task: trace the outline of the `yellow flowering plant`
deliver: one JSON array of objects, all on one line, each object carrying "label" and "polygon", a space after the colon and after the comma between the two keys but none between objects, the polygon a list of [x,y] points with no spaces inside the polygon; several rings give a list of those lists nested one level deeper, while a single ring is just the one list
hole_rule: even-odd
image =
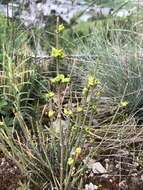
[{"label": "yellow flowering plant", "polygon": [[71,109],[69,108],[64,108],[64,114],[67,116],[72,116],[73,113]]},{"label": "yellow flowering plant", "polygon": [[63,32],[65,28],[63,24],[60,24],[58,27],[58,31],[56,32]]},{"label": "yellow flowering plant", "polygon": [[[83,88],[82,92],[83,96],[88,96],[89,92],[90,92],[91,88],[93,88],[100,85],[101,83],[99,79],[96,79],[93,75],[89,75],[87,78],[87,83],[85,87]],[[99,93],[96,95],[100,96],[99,91],[95,93]]]},{"label": "yellow flowering plant", "polygon": [[120,104],[120,106],[124,108],[125,107],[127,107],[129,103],[127,102],[129,101],[121,101]]},{"label": "yellow flowering plant", "polygon": [[52,57],[61,59],[65,57],[65,55],[63,49],[54,48],[53,46],[51,54]]},{"label": "yellow flowering plant", "polygon": [[80,155],[82,150],[81,151],[81,147],[77,147],[75,150],[75,154],[77,158],[79,155]]},{"label": "yellow flowering plant", "polygon": [[[101,90],[100,81],[93,76],[95,75],[89,75],[81,93],[82,81],[75,81],[75,72],[71,66],[71,59],[65,63],[70,63],[71,71],[67,74],[61,74],[61,61],[64,66],[64,59],[62,61],[56,58],[64,58],[64,51],[58,48],[61,46],[57,43],[61,40],[56,39],[56,48],[52,48],[51,54],[55,59],[50,60],[50,63],[55,64],[52,68],[53,72],[56,67],[56,76],[51,73],[46,73],[46,77],[41,77],[40,80],[45,79],[39,89],[42,94],[42,100],[40,99],[36,102],[38,106],[36,110],[38,113],[34,119],[35,120],[33,124],[36,135],[31,135],[31,128],[26,124],[29,122],[24,122],[22,113],[19,117],[19,112],[15,114],[16,116],[16,122],[18,121],[22,128],[22,129],[26,127],[26,135],[29,135],[27,139],[28,141],[28,149],[25,148],[25,140],[24,145],[20,142],[17,147],[10,152],[15,152],[17,160],[21,160],[21,155],[25,161],[24,166],[29,164],[29,159],[27,155],[31,156],[30,164],[32,163],[26,171],[33,175],[35,178],[35,171],[41,176],[43,187],[48,188],[44,185],[47,184],[47,179],[52,182],[50,188],[54,187],[58,190],[61,186],[61,190],[84,189],[84,184],[78,188],[78,185],[83,178],[85,170],[84,158],[92,156],[93,150],[89,151],[89,147],[92,147],[99,142],[98,134],[99,132],[102,140],[102,133],[98,129],[98,115],[101,113],[94,115],[102,110],[102,106],[98,111],[98,104],[97,100]],[[57,24],[57,39],[58,37],[58,32],[62,32],[65,26]],[[5,138],[8,133],[2,137],[3,143],[6,139],[7,141],[6,145],[11,141],[11,138]],[[120,104],[124,107],[128,105],[125,101]],[[17,139],[15,138],[12,143],[17,145]],[[73,176],[71,172],[74,167],[75,176]],[[0,122],[1,131],[4,124]],[[70,184],[74,184],[76,179],[78,179],[77,183],[73,186]],[[43,95],[46,100],[52,100],[50,101],[43,101]],[[8,148],[13,148],[13,146],[5,146]],[[34,163],[37,166],[33,169]],[[99,122],[103,119],[99,117]],[[70,80],[74,77],[74,81]],[[97,128],[96,125],[96,118],[97,120]],[[18,148],[19,151],[14,151]],[[63,70],[67,69],[65,66]],[[34,102],[34,109],[36,104]],[[104,134],[104,127],[103,129],[103,136]],[[22,150],[21,154],[18,153]],[[70,69],[68,66],[68,72]],[[46,90],[46,93],[42,93]],[[51,77],[49,82],[49,77]]]},{"label": "yellow flowering plant", "polygon": [[82,107],[78,105],[77,108],[77,112],[79,113],[83,111],[83,108]]},{"label": "yellow flowering plant", "polygon": [[64,83],[69,83],[70,82],[70,78],[66,77],[64,78],[63,78],[61,82]]},{"label": "yellow flowering plant", "polygon": [[67,163],[69,166],[73,165],[75,161],[73,158],[69,157]]},{"label": "yellow flowering plant", "polygon": [[94,76],[90,75],[88,76],[87,85],[89,87],[93,87],[95,84],[95,80]]},{"label": "yellow flowering plant", "polygon": [[51,80],[51,82],[54,83],[69,83],[70,82],[70,78],[68,77],[66,77],[62,74],[57,75],[54,79],[53,77]]},{"label": "yellow flowering plant", "polygon": [[84,87],[82,91],[82,94],[85,96],[87,96],[89,91],[90,90],[86,87]]},{"label": "yellow flowering plant", "polygon": [[52,84],[53,83],[57,83],[61,82],[64,78],[64,75],[62,74],[57,75],[56,77],[51,79]]},{"label": "yellow flowering plant", "polygon": [[93,75],[89,75],[87,81],[87,85],[89,88],[95,86],[96,85],[100,85],[101,84],[100,80],[95,78]]},{"label": "yellow flowering plant", "polygon": [[48,114],[49,118],[53,117],[55,115],[55,111],[51,109],[52,110],[49,110]]},{"label": "yellow flowering plant", "polygon": [[55,93],[51,91],[49,91],[49,92],[44,94],[44,96],[46,100],[54,97]]}]

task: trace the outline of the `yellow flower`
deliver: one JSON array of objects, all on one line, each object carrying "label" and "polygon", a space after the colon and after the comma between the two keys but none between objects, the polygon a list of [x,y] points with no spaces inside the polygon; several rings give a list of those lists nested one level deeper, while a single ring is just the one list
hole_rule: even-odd
[{"label": "yellow flower", "polygon": [[128,101],[121,101],[120,104],[121,107],[127,107],[128,105]]},{"label": "yellow flower", "polygon": [[46,92],[45,97],[49,99],[49,98],[53,98],[55,94],[53,94],[55,93],[51,91],[47,93]]},{"label": "yellow flower", "polygon": [[50,110],[49,109],[48,115],[50,118],[54,116],[55,112],[56,111]]},{"label": "yellow flower", "polygon": [[88,88],[86,87],[84,87],[82,91],[82,94],[85,96],[87,96],[88,92]]},{"label": "yellow flower", "polygon": [[56,78],[51,79],[51,82],[54,83],[58,83],[62,81],[65,77],[63,74],[60,74],[55,77]]},{"label": "yellow flower", "polygon": [[64,56],[64,52],[63,49],[54,48],[54,46],[52,49],[51,56],[55,58],[64,58],[65,54]]},{"label": "yellow flower", "polygon": [[94,86],[95,84],[95,78],[91,75],[89,76],[88,77],[88,84],[87,82],[88,87]]},{"label": "yellow flower", "polygon": [[78,113],[83,111],[83,108],[81,106],[77,106],[77,111]]},{"label": "yellow flower", "polygon": [[68,108],[64,108],[64,114],[68,116],[71,116],[73,114],[72,110]]},{"label": "yellow flower", "polygon": [[95,79],[95,77],[91,75],[88,76],[87,85],[89,87],[94,87],[92,86],[97,85],[101,84],[101,83],[99,79]]},{"label": "yellow flower", "polygon": [[70,78],[66,77],[62,74],[60,74],[55,77],[56,78],[51,79],[51,82],[54,83],[61,83],[59,82],[64,83],[69,83],[70,82]]},{"label": "yellow flower", "polygon": [[69,159],[68,157],[68,163],[67,161],[68,165],[70,165],[70,166],[74,164],[74,159],[70,157]]},{"label": "yellow flower", "polygon": [[63,32],[65,28],[63,24],[60,24],[58,27],[58,32]]},{"label": "yellow flower", "polygon": [[50,91],[51,92],[47,92],[49,93],[47,94],[49,98],[51,98],[55,95],[54,92]]},{"label": "yellow flower", "polygon": [[64,83],[69,83],[70,82],[70,78],[63,78],[61,82]]},{"label": "yellow flower", "polygon": [[75,151],[76,156],[79,156],[81,153],[81,147],[77,147]]}]

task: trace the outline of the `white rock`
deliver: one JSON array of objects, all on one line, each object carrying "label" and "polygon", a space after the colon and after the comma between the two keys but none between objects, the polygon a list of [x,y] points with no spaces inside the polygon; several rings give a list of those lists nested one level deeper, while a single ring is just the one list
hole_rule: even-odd
[{"label": "white rock", "polygon": [[85,190],[97,190],[98,188],[99,187],[91,183],[85,185]]},{"label": "white rock", "polygon": [[107,172],[105,168],[104,168],[100,162],[96,162],[92,165],[92,169],[93,173],[98,174],[108,173]]},{"label": "white rock", "polygon": [[83,161],[84,163],[88,168],[89,169],[91,169],[92,170],[94,174],[106,174],[107,172],[107,171],[100,162],[96,162],[95,160],[91,159],[86,159]]}]

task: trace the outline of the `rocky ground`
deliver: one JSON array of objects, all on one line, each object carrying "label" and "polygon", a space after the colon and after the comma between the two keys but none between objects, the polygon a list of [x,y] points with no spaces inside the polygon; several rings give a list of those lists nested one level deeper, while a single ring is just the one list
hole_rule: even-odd
[{"label": "rocky ground", "polygon": [[[143,172],[141,164],[135,160],[133,154],[129,153],[130,152],[124,149],[110,155],[107,155],[99,156],[97,160],[91,159],[87,162],[84,159],[84,163],[87,164],[88,170],[84,176],[85,189],[83,190],[94,190],[98,189],[105,190],[143,190]],[[0,159],[0,190],[17,190],[20,183],[20,182],[24,182],[26,179],[22,174],[15,163],[11,160],[2,156]]]},{"label": "rocky ground", "polygon": [[1,155],[0,160],[0,190],[17,190],[17,189],[19,185],[19,183],[24,181],[24,175],[23,177],[22,173],[16,164],[11,160],[7,158],[3,155]]}]

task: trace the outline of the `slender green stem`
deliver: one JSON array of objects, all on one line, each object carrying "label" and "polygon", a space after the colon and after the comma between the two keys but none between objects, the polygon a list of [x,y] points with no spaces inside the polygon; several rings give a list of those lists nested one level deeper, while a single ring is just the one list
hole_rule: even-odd
[{"label": "slender green stem", "polygon": [[[60,88],[61,88],[59,85],[58,90],[58,117],[57,119],[59,120],[60,136],[60,153],[61,151],[60,156],[60,190],[63,190],[63,172],[64,168],[63,170],[64,164],[64,140],[63,127],[61,121],[62,104],[61,99],[61,92]],[[56,32],[56,47],[58,50],[59,46],[59,33],[58,29],[59,25],[59,17],[57,17]],[[56,66],[57,76],[59,73],[59,60],[57,57],[56,62]]]},{"label": "slender green stem", "polygon": [[[58,30],[59,24],[59,16],[57,16],[57,20],[56,29],[56,47],[58,50],[59,46],[59,34]],[[59,73],[59,58],[57,58],[56,61],[56,66],[57,76]]]}]

